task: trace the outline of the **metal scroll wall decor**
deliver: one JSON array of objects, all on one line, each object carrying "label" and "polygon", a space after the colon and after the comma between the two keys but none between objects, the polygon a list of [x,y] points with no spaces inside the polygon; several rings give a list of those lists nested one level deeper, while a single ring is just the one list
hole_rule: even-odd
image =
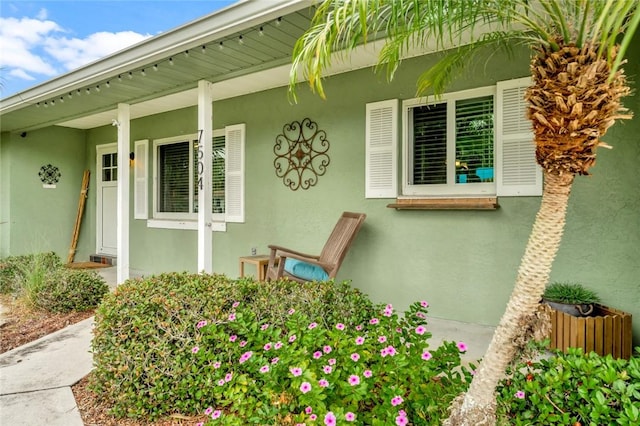
[{"label": "metal scroll wall decor", "polygon": [[324,175],[331,160],[327,154],[330,145],[324,130],[318,130],[318,124],[305,117],[301,123],[297,121],[284,125],[282,134],[277,136],[274,148],[275,158],[274,163],[276,175],[283,179],[284,184],[294,191],[300,188],[304,190],[316,185],[319,176]]},{"label": "metal scroll wall decor", "polygon": [[58,167],[48,164],[41,167],[39,172],[39,176],[42,183],[46,185],[52,185],[58,183],[61,176],[61,174]]}]

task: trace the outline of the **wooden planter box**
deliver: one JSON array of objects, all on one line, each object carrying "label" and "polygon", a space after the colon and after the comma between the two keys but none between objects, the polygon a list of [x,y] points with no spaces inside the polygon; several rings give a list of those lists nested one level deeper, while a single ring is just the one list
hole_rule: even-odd
[{"label": "wooden planter box", "polygon": [[622,311],[602,305],[596,304],[594,315],[589,317],[576,317],[552,308],[551,319],[552,327],[550,348],[565,351],[569,347],[582,348],[585,353],[593,351],[600,355],[610,354],[615,358],[622,358],[629,359],[632,354],[632,315]]}]

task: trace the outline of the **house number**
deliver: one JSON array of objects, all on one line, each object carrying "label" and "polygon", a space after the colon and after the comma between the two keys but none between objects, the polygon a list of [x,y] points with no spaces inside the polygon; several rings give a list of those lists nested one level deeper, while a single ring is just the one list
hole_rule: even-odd
[{"label": "house number", "polygon": [[204,190],[203,184],[204,164],[204,147],[202,142],[202,138],[203,130],[200,130],[199,134],[198,143],[197,173],[198,179],[198,187],[200,191]]}]

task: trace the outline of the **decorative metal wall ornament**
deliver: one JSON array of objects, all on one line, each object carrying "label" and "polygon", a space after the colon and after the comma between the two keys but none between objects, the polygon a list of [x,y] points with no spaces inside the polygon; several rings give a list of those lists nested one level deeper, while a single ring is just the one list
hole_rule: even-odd
[{"label": "decorative metal wall ornament", "polygon": [[306,117],[302,122],[295,121],[283,126],[283,133],[277,136],[274,151],[276,156],[274,163],[276,175],[283,179],[284,184],[294,191],[300,188],[305,190],[316,184],[319,176],[324,175],[330,162],[330,157],[326,154],[330,146],[326,136],[326,132],[318,129],[317,124]]},{"label": "decorative metal wall ornament", "polygon": [[61,174],[58,167],[48,164],[41,167],[39,172],[39,176],[43,184],[50,185],[58,183],[61,176]]}]

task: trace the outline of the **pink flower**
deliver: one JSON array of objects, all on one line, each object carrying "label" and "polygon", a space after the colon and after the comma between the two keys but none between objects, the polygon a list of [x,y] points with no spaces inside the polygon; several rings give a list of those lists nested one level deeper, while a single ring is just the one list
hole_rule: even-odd
[{"label": "pink flower", "polygon": [[305,409],[305,413],[307,414],[311,414],[312,412],[312,407],[308,406]]},{"label": "pink flower", "polygon": [[191,350],[191,352],[195,354],[199,351],[199,347],[198,346],[194,346]]},{"label": "pink flower", "polygon": [[320,359],[318,358],[322,357],[322,352],[318,351],[316,351],[315,353],[314,351],[313,358],[316,359]]},{"label": "pink flower", "polygon": [[422,319],[426,319],[427,318],[425,314],[421,312],[416,312],[415,316]]},{"label": "pink flower", "polygon": [[349,422],[351,422],[355,421],[356,415],[352,412],[347,412],[345,415],[345,420]]},{"label": "pink flower", "polygon": [[379,320],[376,318],[372,318],[369,322],[370,324],[375,325],[379,323]]},{"label": "pink flower", "polygon": [[352,353],[354,354],[350,354],[352,355],[350,356],[353,361],[356,362],[360,359],[360,355],[357,353]]},{"label": "pink flower", "polygon": [[358,336],[355,340],[355,344],[358,345],[362,345],[364,343],[365,339],[364,337]]},{"label": "pink flower", "polygon": [[237,335],[232,335],[229,337],[229,341],[231,342],[235,342],[237,339]]},{"label": "pink flower", "polygon": [[295,313],[295,309],[292,308],[288,310],[288,314],[290,315],[293,315]]},{"label": "pink flower", "polygon": [[385,308],[385,309],[383,313],[384,316],[389,317],[393,314],[393,308],[391,304],[388,304]]},{"label": "pink flower", "polygon": [[329,354],[332,350],[331,346],[327,345],[323,347],[323,351],[325,354]]},{"label": "pink flower", "polygon": [[195,426],[204,426],[204,422],[199,422],[195,424],[197,425]]},{"label": "pink flower", "polygon": [[198,322],[196,327],[199,329],[207,325],[207,321],[205,320],[203,320]]},{"label": "pink flower", "polygon": [[426,361],[432,358],[432,354],[430,352],[425,350],[422,354],[421,358]]},{"label": "pink flower", "polygon": [[428,302],[423,300],[424,301],[420,301],[420,305],[424,308],[426,308],[430,305],[429,304]]},{"label": "pink flower", "polygon": [[217,419],[222,415],[222,411],[220,410],[216,410],[212,413],[211,418],[213,419]]},{"label": "pink flower", "polygon": [[239,362],[241,364],[245,362],[250,359],[253,354],[253,352],[252,351],[248,351],[241,355]]},{"label": "pink flower", "polygon": [[279,349],[283,346],[283,343],[280,341],[279,340],[276,344],[275,342],[274,349],[278,350]]},{"label": "pink flower", "polygon": [[213,412],[213,408],[212,407],[208,407],[204,412],[204,415],[209,416]]},{"label": "pink flower", "polygon": [[345,329],[345,325],[341,323],[337,323],[339,324],[336,324],[336,329],[340,330],[344,330]]},{"label": "pink flower", "polygon": [[391,401],[392,406],[397,406],[403,403],[404,401],[402,397],[398,395],[392,398]]},{"label": "pink flower", "polygon": [[219,385],[217,386],[222,386],[226,383],[224,379],[219,379],[217,383]]},{"label": "pink flower", "polygon": [[315,421],[317,419],[317,415],[315,414],[311,414],[309,418],[311,421]]},{"label": "pink flower", "polygon": [[240,302],[237,301],[232,304],[232,308],[237,308],[239,306]]},{"label": "pink flower", "polygon": [[460,352],[464,352],[467,351],[467,347],[465,343],[463,342],[458,342],[457,344],[457,348],[458,348]]},{"label": "pink flower", "polygon": [[320,387],[327,387],[329,386],[329,382],[326,379],[322,378],[324,379],[320,379],[318,383]]},{"label": "pink flower", "polygon": [[370,370],[365,370],[363,373],[364,377],[368,378],[372,377],[372,371]]},{"label": "pink flower", "polygon": [[270,324],[264,324],[261,326],[261,330],[264,331],[267,329],[268,329],[269,325]]},{"label": "pink flower", "polygon": [[329,365],[335,365],[336,363],[336,359],[332,358],[328,360]]},{"label": "pink flower", "polygon": [[387,341],[387,337],[385,336],[379,336],[378,341],[380,343],[385,343]]},{"label": "pink flower", "polygon": [[355,386],[359,384],[360,384],[360,380],[359,376],[355,375],[350,375],[348,381],[351,386]]},{"label": "pink flower", "polygon": [[259,371],[264,374],[265,373],[269,372],[270,369],[268,365],[264,365],[266,366],[262,366]]},{"label": "pink flower", "polygon": [[397,353],[394,347],[390,345],[385,348],[381,350],[381,356],[384,357],[389,356],[393,356]]},{"label": "pink flower", "polygon": [[239,344],[240,347],[242,347],[246,346],[247,342],[248,341],[241,341]]},{"label": "pink flower", "polygon": [[332,367],[328,365],[327,365],[323,367],[323,372],[326,374],[330,374],[332,371]]},{"label": "pink flower", "polygon": [[265,351],[269,351],[272,347],[272,344],[270,343],[266,343],[268,344],[265,344],[263,348]]},{"label": "pink flower", "polygon": [[408,420],[406,416],[402,416],[400,415],[396,417],[396,425],[399,426],[404,426],[408,424]]},{"label": "pink flower", "polygon": [[229,321],[235,321],[236,317],[236,315],[237,314],[233,313],[229,315],[228,318]]},{"label": "pink flower", "polygon": [[519,399],[524,399],[525,397],[525,393],[522,391],[520,390],[515,393],[515,397]]},{"label": "pink flower", "polygon": [[308,328],[309,330],[313,329],[317,327],[317,323],[315,322],[313,322],[309,324]]},{"label": "pink flower", "polygon": [[296,335],[291,335],[288,340],[290,344],[291,343],[293,342],[297,339]]},{"label": "pink flower", "polygon": [[364,328],[363,327],[362,325],[358,325],[354,328],[358,331],[360,331]]},{"label": "pink flower", "polygon": [[300,391],[304,394],[305,394],[311,390],[311,384],[307,382],[303,382],[300,386]]},{"label": "pink flower", "polygon": [[416,333],[420,335],[422,335],[426,332],[426,328],[423,326],[418,326],[415,330]]},{"label": "pink flower", "polygon": [[275,357],[271,360],[271,364],[277,364],[279,362],[279,358],[277,357]]},{"label": "pink flower", "polygon": [[227,373],[225,376],[224,380],[225,382],[229,382],[231,381],[233,377],[233,373]]},{"label": "pink flower", "polygon": [[219,361],[213,363],[213,368],[215,369],[219,369],[221,366],[221,362],[217,362]]},{"label": "pink flower", "polygon": [[336,424],[336,418],[333,412],[329,412],[325,415],[324,420],[324,424],[327,426],[335,426]]},{"label": "pink flower", "polygon": [[290,372],[291,372],[293,376],[297,377],[301,375],[302,373],[302,369],[298,367],[292,367],[294,368],[290,368]]}]

